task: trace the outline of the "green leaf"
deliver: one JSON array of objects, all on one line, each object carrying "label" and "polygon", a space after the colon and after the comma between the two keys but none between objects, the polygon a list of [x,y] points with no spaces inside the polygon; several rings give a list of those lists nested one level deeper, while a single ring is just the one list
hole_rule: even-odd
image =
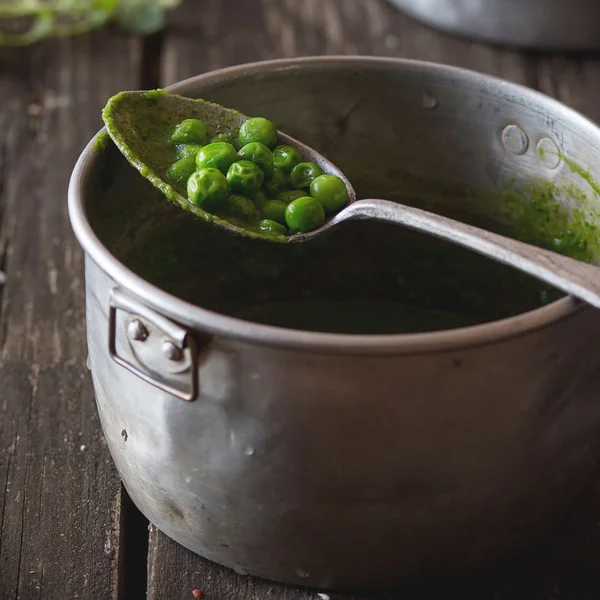
[{"label": "green leaf", "polygon": [[164,26],[166,11],[179,4],[182,0],[16,0],[8,6],[0,1],[0,45],[28,45],[50,36],[67,36],[80,34],[103,25],[110,19],[114,19],[123,27],[130,31],[144,35],[156,32]]}]

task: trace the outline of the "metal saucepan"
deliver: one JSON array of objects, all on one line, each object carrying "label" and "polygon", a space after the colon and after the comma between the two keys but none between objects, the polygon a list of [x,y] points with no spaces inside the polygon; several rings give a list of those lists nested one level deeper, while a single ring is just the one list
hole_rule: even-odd
[{"label": "metal saucepan", "polygon": [[[569,298],[553,300],[552,292],[502,266],[462,250],[382,223],[357,222],[317,243],[284,248],[204,230],[162,200],[101,134],[85,149],[73,173],[69,194],[71,221],[86,254],[87,316],[89,359],[102,426],[116,466],[133,501],[159,529],[194,552],[242,572],[277,580],[320,587],[377,588],[478,569],[512,555],[539,537],[567,509],[585,485],[600,453],[600,313]],[[563,211],[597,210],[598,199],[589,182],[600,175],[600,130],[584,117],[539,93],[480,74],[433,64],[380,58],[330,57],[265,62],[215,71],[175,85],[172,90],[273,119],[279,128],[320,150],[343,169],[362,196],[411,199],[430,209],[499,228],[516,226],[536,198],[556,193]],[[386,335],[320,333],[263,325],[233,316],[240,295],[262,303],[271,290],[274,294],[319,292],[331,299],[396,297],[445,310],[489,311],[493,322],[436,332]],[[253,288],[244,277],[252,272],[262,283]],[[288,265],[311,265],[289,277]],[[551,301],[538,309],[538,292]],[[597,261],[594,243],[584,245]]]},{"label": "metal saucepan", "polygon": [[600,44],[597,33],[600,23],[600,4],[592,0],[389,0],[397,7],[428,24],[448,32],[488,42],[544,50],[599,50]]}]

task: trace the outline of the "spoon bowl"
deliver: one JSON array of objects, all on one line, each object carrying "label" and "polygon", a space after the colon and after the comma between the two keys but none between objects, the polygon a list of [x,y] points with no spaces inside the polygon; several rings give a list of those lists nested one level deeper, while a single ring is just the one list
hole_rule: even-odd
[{"label": "spoon bowl", "polygon": [[176,188],[167,182],[164,176],[173,159],[173,150],[165,141],[173,128],[184,119],[200,119],[206,123],[212,136],[218,131],[234,134],[249,117],[237,111],[203,100],[193,99],[157,90],[146,92],[136,91],[122,92],[111,99],[103,111],[103,116],[109,135],[130,163],[166,196],[169,201],[197,217],[233,233],[270,242],[303,243],[327,232],[348,220],[373,219],[395,223],[445,240],[469,249],[524,272],[600,309],[600,268],[572,258],[419,209],[381,199],[357,200],[355,190],[342,171],[318,152],[286,134],[279,132],[279,140],[299,151],[305,160],[316,162],[326,173],[338,176],[345,183],[348,193],[348,202],[345,208],[325,222],[324,226],[307,233],[284,236],[268,236],[239,226],[203,210],[193,204]]},{"label": "spoon bowl", "polygon": [[[165,174],[173,160],[173,149],[166,142],[172,129],[184,119],[199,119],[206,123],[210,137],[218,132],[234,134],[249,117],[236,110],[203,100],[197,100],[157,90],[153,91],[124,91],[110,99],[103,111],[103,118],[109,135],[131,165],[163,193],[170,202],[198,218],[236,234],[263,240],[273,243],[305,241],[308,236],[269,236],[241,227],[206,211],[188,201],[184,189],[176,187],[166,180]],[[350,182],[338,168],[318,152],[286,134],[279,131],[279,141],[296,149],[305,160],[314,162],[326,173],[338,176],[345,184],[348,191],[348,203],[356,201],[356,194]]]}]

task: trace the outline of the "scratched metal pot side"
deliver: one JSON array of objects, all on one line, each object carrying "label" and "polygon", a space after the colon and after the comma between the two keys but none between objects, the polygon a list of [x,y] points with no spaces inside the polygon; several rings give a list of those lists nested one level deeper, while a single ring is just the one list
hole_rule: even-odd
[{"label": "scratched metal pot side", "polygon": [[[389,588],[425,578],[470,571],[497,562],[527,547],[565,513],[586,484],[600,454],[599,312],[568,298],[501,321],[442,332],[408,335],[353,336],[290,330],[246,322],[190,304],[141,278],[116,258],[118,247],[132,236],[148,235],[152,206],[135,232],[116,224],[108,234],[98,233],[108,191],[119,177],[131,177],[131,169],[107,174],[100,157],[106,152],[118,163],[119,153],[94,140],[82,154],[70,182],[69,205],[73,228],[85,251],[89,362],[102,426],[115,464],[135,504],[164,533],[198,554],[241,572],[290,583],[329,588]],[[347,139],[371,139],[378,183],[399,187],[423,174],[424,194],[436,187],[458,190],[462,185],[493,192],[504,178],[567,180],[589,192],[586,181],[571,172],[563,157],[590,166],[590,175],[600,179],[600,132],[594,124],[563,105],[531,90],[472,72],[426,63],[381,58],[331,57],[264,62],[212,72],[173,86],[174,92],[237,107],[246,114],[268,116],[327,155],[351,177],[363,167]],[[492,207],[480,202],[460,207],[487,212]],[[335,125],[340,114],[347,115],[345,128]]]}]

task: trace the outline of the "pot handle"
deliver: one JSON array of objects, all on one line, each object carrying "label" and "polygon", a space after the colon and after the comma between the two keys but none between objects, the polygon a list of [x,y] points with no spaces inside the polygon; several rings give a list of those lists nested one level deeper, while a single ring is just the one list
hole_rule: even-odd
[{"label": "pot handle", "polygon": [[[155,312],[115,287],[110,293],[110,303],[108,341],[109,354],[115,362],[148,383],[159,389],[187,402],[196,401],[198,394],[198,349],[194,339],[188,330]],[[126,335],[132,354],[140,366],[136,366],[133,362],[120,355],[117,349],[117,313],[118,309],[129,314]],[[184,383],[181,387],[168,382],[166,378]]]}]

